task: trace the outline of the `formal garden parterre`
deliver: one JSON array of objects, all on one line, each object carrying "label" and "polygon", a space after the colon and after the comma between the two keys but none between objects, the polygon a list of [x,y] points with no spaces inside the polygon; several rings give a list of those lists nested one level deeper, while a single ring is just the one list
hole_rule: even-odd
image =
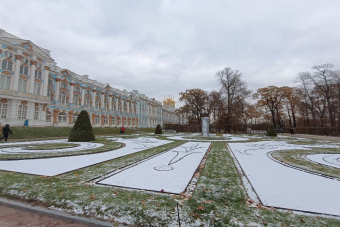
[{"label": "formal garden parterre", "polygon": [[[200,134],[185,134],[161,135],[147,134],[122,136],[109,135],[97,138],[89,144],[100,144],[104,146],[70,152],[65,144],[76,144],[78,149],[79,144],[60,140],[54,140],[25,142],[1,143],[1,148],[21,151],[0,153],[0,192],[2,197],[28,202],[78,215],[100,219],[117,224],[161,226],[298,226],[335,226],[340,224],[337,190],[340,186],[337,156],[328,157],[339,154],[340,147],[338,143],[281,136],[274,138],[261,135],[217,135],[217,141],[202,138]],[[47,150],[35,149],[43,144],[50,146]],[[316,164],[325,160],[333,164],[328,165],[324,163]],[[313,159],[313,155],[321,154],[319,158]]]}]

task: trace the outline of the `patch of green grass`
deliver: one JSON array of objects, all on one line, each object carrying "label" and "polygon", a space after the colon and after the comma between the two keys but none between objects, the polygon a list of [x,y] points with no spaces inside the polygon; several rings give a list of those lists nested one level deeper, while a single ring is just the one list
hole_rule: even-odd
[{"label": "patch of green grass", "polygon": [[[60,157],[67,156],[71,156],[88,154],[99,153],[114,150],[119,148],[123,146],[123,144],[118,142],[114,142],[106,139],[102,137],[98,137],[96,140],[91,142],[102,143],[104,144],[104,146],[92,149],[84,150],[73,151],[61,152],[38,152],[14,154],[10,154],[6,153],[4,154],[0,154],[0,160],[12,160],[23,159],[44,158]],[[43,147],[46,145],[44,144],[38,144],[33,147],[40,146],[38,147]],[[50,144],[56,146],[59,144]],[[8,147],[14,147],[12,146],[5,146]],[[73,145],[71,144],[70,144],[66,143],[68,145]],[[25,145],[21,145],[22,148]]]},{"label": "patch of green grass", "polygon": [[[14,139],[33,138],[37,138],[58,137],[68,137],[71,131],[72,127],[11,127],[11,131],[14,133],[9,135],[9,139]],[[99,127],[101,128],[93,128],[94,134],[97,135],[119,135],[120,133],[120,128],[105,128]],[[126,128],[126,134],[128,134],[135,133],[134,129]]]},{"label": "patch of green grass", "polygon": [[337,178],[340,178],[340,169],[334,167],[323,165],[318,164],[305,159],[305,156],[313,154],[318,154],[322,153],[329,154],[340,153],[340,150],[335,148],[314,148],[311,150],[292,150],[276,151],[271,153],[274,158],[281,162],[306,170],[330,176]]},{"label": "patch of green grass", "polygon": [[181,220],[183,225],[194,226],[309,226],[340,226],[340,220],[335,219],[319,218],[308,216],[289,214],[291,213],[278,211],[274,209],[267,209],[251,208],[246,205],[247,196],[243,188],[241,180],[238,171],[230,154],[227,150],[224,142],[214,142],[211,152],[208,158],[203,171],[193,195],[189,200],[184,203],[181,209]]},{"label": "patch of green grass", "polygon": [[31,145],[25,149],[30,150],[45,150],[60,149],[71,148],[76,147],[81,145],[76,144],[66,143],[49,143],[51,144],[45,143],[47,144],[43,144]]},{"label": "patch of green grass", "polygon": [[100,219],[122,222],[139,226],[171,226],[176,225],[177,221],[176,204],[173,197],[167,194],[158,194],[135,190],[129,190],[121,188],[111,187],[103,187],[85,182],[117,169],[160,153],[184,143],[180,141],[170,143],[162,146],[146,150],[108,161],[61,175],[53,177],[43,177],[12,172],[0,171],[0,196],[8,198],[19,199],[40,204],[44,206],[62,209],[67,212]]},{"label": "patch of green grass", "polygon": [[139,128],[136,130],[141,131],[147,133],[155,133],[155,128]]}]

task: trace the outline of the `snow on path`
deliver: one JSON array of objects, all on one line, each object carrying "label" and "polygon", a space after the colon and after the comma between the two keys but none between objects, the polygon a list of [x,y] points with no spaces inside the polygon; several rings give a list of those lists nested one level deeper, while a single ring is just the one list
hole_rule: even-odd
[{"label": "snow on path", "polygon": [[[0,146],[23,145],[28,145],[24,147],[12,147],[0,148],[0,154],[8,154],[29,153],[46,153],[63,152],[76,151],[92,149],[98,148],[103,146],[105,145],[100,143],[82,142],[68,142],[67,139],[62,139],[58,140],[54,140],[36,141],[27,142],[5,143],[1,143]],[[31,150],[25,149],[28,147],[34,145],[48,144],[52,144],[55,143],[66,143],[71,145],[73,144],[77,144],[80,146],[69,148],[54,149],[48,150]]]},{"label": "snow on path", "polygon": [[311,161],[325,165],[332,167],[339,168],[340,168],[340,154],[313,154],[311,155],[307,155],[306,158]]},{"label": "snow on path", "polygon": [[[208,139],[203,139],[199,138],[196,139],[192,138],[185,138],[188,136],[169,136],[167,137],[168,139],[177,140],[193,141],[212,142],[224,141],[228,142],[239,141],[246,141],[250,139],[243,137],[245,136],[233,136],[228,134],[224,134],[223,137],[227,138],[226,139],[218,140],[209,140],[208,138],[210,137],[206,137]],[[210,134],[213,136],[211,137],[216,137],[212,135],[214,134]]]},{"label": "snow on path", "polygon": [[287,167],[272,160],[267,156],[268,152],[273,151],[291,149],[308,149],[307,147],[289,144],[284,142],[268,141],[263,142],[249,143],[234,143],[229,145],[264,205],[284,208],[298,210],[335,215],[340,215],[340,181],[326,178]]},{"label": "snow on path", "polygon": [[147,149],[159,146],[173,142],[171,141],[160,140],[153,138],[148,138],[143,137],[135,139],[123,139],[121,138],[112,140],[126,144],[126,146],[122,148],[116,150],[95,154],[82,155],[76,156],[62,157],[39,159],[22,160],[0,161],[0,170],[4,170],[16,172],[32,174],[37,175],[52,176],[75,170],[81,168],[99,163],[105,161],[113,159],[141,151]]},{"label": "snow on path", "polygon": [[97,183],[102,184],[125,187],[132,188],[142,189],[161,192],[162,188],[166,192],[179,194],[184,191],[191,180],[195,171],[206,153],[211,143],[193,142],[188,142],[178,147],[170,150],[160,155],[150,159],[137,165],[117,173]]}]

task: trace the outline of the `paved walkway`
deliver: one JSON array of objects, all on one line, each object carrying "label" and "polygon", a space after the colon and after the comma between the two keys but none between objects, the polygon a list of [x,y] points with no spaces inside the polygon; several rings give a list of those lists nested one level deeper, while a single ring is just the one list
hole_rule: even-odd
[{"label": "paved walkway", "polygon": [[317,135],[301,134],[296,134],[292,135],[288,134],[284,134],[284,135],[288,135],[294,137],[306,138],[311,139],[318,139],[325,140],[336,141],[340,141],[340,137],[324,136]]}]

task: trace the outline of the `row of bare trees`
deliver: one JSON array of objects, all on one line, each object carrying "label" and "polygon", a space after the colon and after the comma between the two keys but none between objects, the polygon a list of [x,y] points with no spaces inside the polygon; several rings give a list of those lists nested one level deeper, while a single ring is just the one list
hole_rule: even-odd
[{"label": "row of bare trees", "polygon": [[252,96],[256,103],[250,105],[249,99],[251,96],[251,92],[247,87],[246,81],[242,81],[242,75],[240,71],[227,67],[217,72],[216,77],[221,87],[219,91],[205,91],[199,88],[187,90],[180,93],[180,101],[184,101],[184,106],[179,109],[179,112],[183,112],[188,114],[190,124],[201,124],[201,117],[208,116],[214,124],[224,125],[224,130],[227,132],[238,130],[239,125],[249,124],[270,123],[279,128],[290,127],[340,127],[340,70],[333,70],[333,64],[324,64],[312,67],[312,71],[308,71],[299,73],[295,81],[298,85],[295,87],[281,86],[270,86],[258,89]]}]

